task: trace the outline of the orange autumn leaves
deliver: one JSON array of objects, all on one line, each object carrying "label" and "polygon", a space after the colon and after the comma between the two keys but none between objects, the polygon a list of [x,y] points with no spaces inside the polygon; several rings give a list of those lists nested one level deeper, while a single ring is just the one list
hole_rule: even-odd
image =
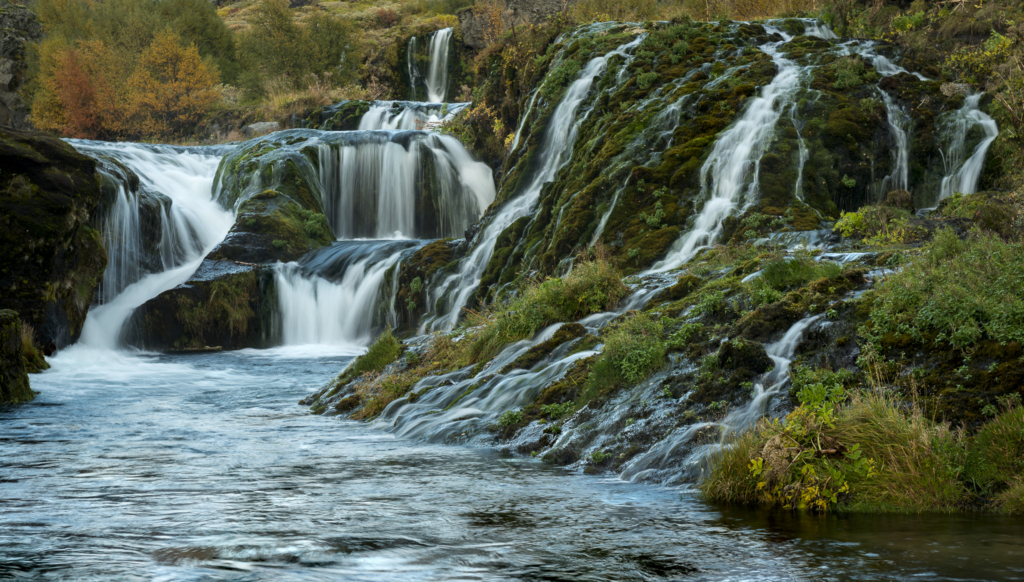
[{"label": "orange autumn leaves", "polygon": [[177,34],[167,30],[156,34],[149,46],[139,54],[116,50],[100,40],[84,40],[71,45],[56,39],[46,41],[40,48],[40,78],[32,109],[33,120],[40,129],[56,131],[72,137],[96,139],[127,139],[145,137],[167,137],[187,133],[220,98],[216,86],[220,78],[215,67],[203,61],[195,45],[184,46]]}]

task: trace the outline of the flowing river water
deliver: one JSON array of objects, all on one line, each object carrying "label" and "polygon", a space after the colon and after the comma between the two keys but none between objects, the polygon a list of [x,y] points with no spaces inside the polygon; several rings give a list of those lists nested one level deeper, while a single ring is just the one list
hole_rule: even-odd
[{"label": "flowing river water", "polygon": [[526,457],[510,456],[486,448],[429,444],[400,438],[365,424],[310,414],[295,402],[338,372],[354,352],[300,347],[177,356],[134,354],[79,346],[63,351],[33,384],[41,393],[32,404],[0,408],[0,579],[99,580],[966,580],[1024,579],[1024,523],[990,515],[928,516],[798,516],[719,508],[703,503],[692,489],[627,483],[616,478],[586,477]]}]

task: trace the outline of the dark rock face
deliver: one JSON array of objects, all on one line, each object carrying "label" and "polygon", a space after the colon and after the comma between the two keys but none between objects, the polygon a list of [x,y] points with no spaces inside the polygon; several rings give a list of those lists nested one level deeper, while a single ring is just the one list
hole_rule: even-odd
[{"label": "dark rock face", "polygon": [[23,85],[25,73],[24,51],[26,42],[40,39],[44,33],[41,26],[33,13],[22,7],[16,7],[11,4],[5,4],[0,10],[0,125],[13,127],[17,129],[28,129],[32,127],[27,119],[28,111],[18,92]]},{"label": "dark rock face", "polygon": [[22,356],[21,323],[16,312],[5,309],[0,311],[0,404],[30,401],[34,396],[29,386],[29,381]]},{"label": "dark rock face", "polygon": [[101,196],[94,161],[60,140],[41,133],[0,130],[0,307],[16,310],[21,318],[35,329],[39,343],[48,352],[72,343],[79,335],[95,290],[102,277],[107,261],[99,232],[87,226]]},{"label": "dark rock face", "polygon": [[275,343],[273,315],[276,298],[274,291],[272,269],[263,266],[243,265],[230,261],[206,259],[189,281],[148,301],[134,312],[126,328],[128,344],[145,349],[167,351],[183,351],[213,349],[237,349],[249,347],[267,347]]}]

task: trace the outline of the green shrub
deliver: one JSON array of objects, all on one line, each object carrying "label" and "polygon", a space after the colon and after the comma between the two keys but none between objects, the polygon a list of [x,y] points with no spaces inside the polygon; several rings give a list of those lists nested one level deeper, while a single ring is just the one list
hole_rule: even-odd
[{"label": "green shrub", "polygon": [[709,290],[703,292],[699,295],[691,313],[695,316],[710,315],[717,314],[724,310],[726,305],[725,298],[725,291],[721,290]]},{"label": "green shrub", "polygon": [[993,235],[976,232],[962,242],[952,230],[942,228],[927,247],[923,258],[905,265],[902,271],[891,276],[877,288],[871,316],[875,334],[897,333],[909,335],[923,341],[925,334],[935,334],[935,341],[947,341],[957,347],[966,348],[986,335],[993,340],[1003,342],[1015,341],[1024,342],[1024,248],[1018,243],[1008,243]]},{"label": "green shrub", "polygon": [[540,408],[542,414],[553,420],[569,415],[575,410],[575,405],[571,402],[565,402],[567,403],[558,404],[542,405]]},{"label": "green shrub", "polygon": [[523,412],[519,409],[514,410],[509,410],[503,413],[499,418],[497,422],[499,426],[504,427],[521,423],[523,420]]},{"label": "green shrub", "polygon": [[868,244],[877,245],[900,243],[908,242],[915,237],[916,231],[910,224],[912,214],[904,209],[887,206],[865,206],[855,212],[842,212],[839,220],[834,227],[834,231],[838,231],[845,237],[857,236],[863,237]]},{"label": "green shrub", "polygon": [[970,442],[966,470],[967,476],[978,486],[988,489],[999,489],[1011,484],[1019,477],[1024,477],[1024,408],[1018,405],[997,416],[983,426]]},{"label": "green shrub", "polygon": [[809,258],[795,258],[772,261],[765,263],[762,268],[762,275],[758,280],[764,285],[779,291],[800,287],[812,281],[819,279],[836,277],[842,273],[842,266],[828,261],[817,262]]},{"label": "green shrub", "polygon": [[350,368],[345,372],[352,377],[369,372],[379,372],[398,358],[402,350],[402,344],[392,333],[389,326],[385,331],[377,337],[366,353],[355,360]]},{"label": "green shrub", "polygon": [[639,383],[664,364],[665,346],[661,339],[663,332],[662,325],[644,312],[628,318],[624,322],[607,333],[603,358],[614,365],[623,379],[631,383]]},{"label": "green shrub", "polygon": [[650,72],[648,73],[640,74],[637,78],[637,88],[641,90],[647,89],[658,79],[658,74],[654,72]]},{"label": "green shrub", "polygon": [[703,325],[699,323],[684,323],[679,330],[675,331],[667,338],[666,345],[666,349],[683,349],[689,344],[690,340],[697,336],[703,332]]},{"label": "green shrub", "polygon": [[864,82],[863,76],[865,69],[864,61],[858,56],[853,56],[841,57],[835,60],[831,66],[835,74],[836,80],[833,84],[833,88],[840,90],[858,87]]},{"label": "green shrub", "polygon": [[848,404],[840,405],[845,395],[840,385],[813,384],[801,390],[801,405],[783,421],[765,421],[736,437],[732,447],[725,447],[710,460],[710,472],[699,487],[707,499],[723,502],[818,511],[840,510],[887,512],[954,511],[968,496],[959,475],[967,453],[959,433],[928,419],[915,407],[909,407],[879,392],[851,394]]}]

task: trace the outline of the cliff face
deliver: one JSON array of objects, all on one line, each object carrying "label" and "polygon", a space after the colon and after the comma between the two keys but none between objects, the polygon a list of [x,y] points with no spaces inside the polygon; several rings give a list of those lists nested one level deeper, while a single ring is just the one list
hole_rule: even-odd
[{"label": "cliff face", "polygon": [[28,111],[19,91],[24,83],[26,70],[25,61],[25,46],[27,42],[39,40],[44,32],[35,15],[26,9],[4,2],[0,7],[0,125],[9,126],[19,129],[32,128],[27,119]]},{"label": "cliff face", "polygon": [[0,311],[0,404],[22,402],[31,400],[34,396],[29,386],[29,382],[22,355],[21,323],[16,312],[5,309]]},{"label": "cliff face", "polygon": [[14,310],[36,330],[37,339],[47,352],[72,343],[80,334],[93,294],[106,266],[107,258],[99,232],[87,226],[100,198],[100,189],[94,161],[60,140],[41,133],[0,130],[0,291],[0,307]]}]

